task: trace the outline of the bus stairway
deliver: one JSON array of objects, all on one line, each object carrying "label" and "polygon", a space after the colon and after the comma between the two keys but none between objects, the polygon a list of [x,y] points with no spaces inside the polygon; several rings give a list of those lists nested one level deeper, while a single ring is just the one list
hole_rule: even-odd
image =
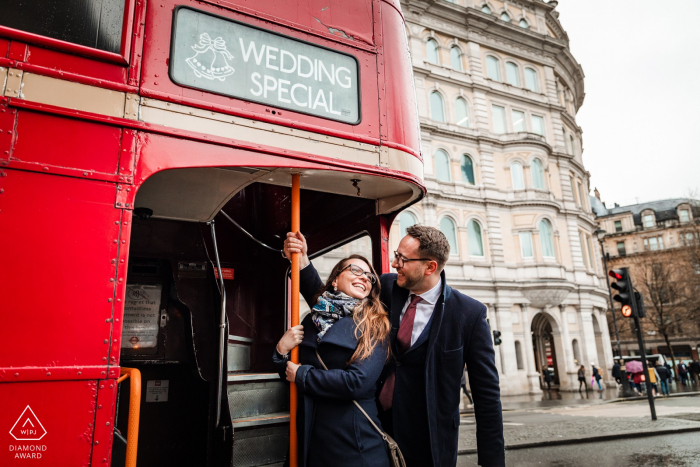
[{"label": "bus stairway", "polygon": [[[277,373],[250,373],[230,370],[236,368],[235,359],[229,359],[227,393],[233,431],[233,450],[232,463],[233,467],[243,467],[283,465],[287,455],[289,439],[289,394],[288,383],[282,381]],[[229,342],[229,352],[232,346]]]}]

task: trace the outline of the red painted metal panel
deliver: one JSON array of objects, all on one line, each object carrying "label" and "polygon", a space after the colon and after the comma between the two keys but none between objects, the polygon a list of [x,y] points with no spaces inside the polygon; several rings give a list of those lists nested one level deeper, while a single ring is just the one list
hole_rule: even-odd
[{"label": "red painted metal panel", "polygon": [[10,48],[8,54],[8,58],[13,60],[20,61],[25,61],[27,57],[28,53],[28,48],[27,44],[22,42],[16,41],[12,41],[10,44]]},{"label": "red painted metal panel", "polygon": [[97,80],[104,80],[118,83],[125,84],[128,70],[126,64],[119,64],[104,62],[87,57],[79,56],[60,51],[33,45],[29,46],[29,55],[26,63],[38,65],[64,72],[73,73],[90,77]]},{"label": "red painted metal panel", "polygon": [[6,57],[8,53],[9,49],[9,45],[10,41],[8,39],[0,38],[0,57]]},{"label": "red painted metal panel", "polygon": [[[17,466],[36,465],[58,467],[76,467],[89,465],[91,453],[95,415],[95,403],[97,392],[95,381],[60,381],[49,383],[24,383],[0,384],[0,398],[2,405],[0,412],[0,423],[2,442],[0,453],[0,466]],[[39,440],[16,440],[9,432],[25,410],[28,405],[35,416],[30,424],[26,422],[26,417],[22,417],[22,424],[26,424],[27,429],[38,420],[45,431],[45,435]],[[18,446],[39,446],[39,451],[18,451]],[[17,458],[22,454],[32,454],[41,455],[39,459],[26,459]],[[35,437],[31,433],[19,436]]]},{"label": "red painted metal panel", "polygon": [[[111,459],[111,455],[113,436],[116,399],[118,385],[115,379],[104,380],[98,381],[97,400],[95,412],[94,431],[92,459],[91,466],[96,467],[103,467],[107,465]],[[112,467],[122,467],[116,465]],[[126,384],[129,384],[128,379]]]},{"label": "red painted metal panel", "polygon": [[[117,258],[121,210],[114,209],[115,184],[6,169],[0,169],[0,241],[3,253],[0,257],[0,295],[3,299],[0,317],[0,371],[11,371],[17,367],[41,367],[50,372],[51,367],[107,365],[116,269],[111,260]],[[105,368],[103,377],[108,376]]]},{"label": "red painted metal panel", "polygon": [[[141,91],[143,95],[204,108],[217,105],[217,110],[255,119],[366,142],[379,143],[379,118],[377,104],[376,58],[364,42],[344,40],[339,42],[318,35],[236,12],[205,4],[197,5],[201,10],[236,20],[257,27],[313,43],[353,55],[359,60],[362,120],[357,126],[285,110],[279,111],[274,107],[181,87],[170,81],[168,74],[168,65],[173,14],[177,2],[173,0],[162,0],[159,8],[148,8],[145,33],[144,58],[141,80]],[[258,2],[254,6],[267,8],[274,8],[280,21],[305,16],[316,22],[311,11],[309,4],[300,1],[298,6],[296,2],[271,2],[276,6],[272,7],[266,2]],[[360,17],[366,17],[365,21],[371,21],[372,0],[360,2],[347,2],[347,10],[363,9],[361,16],[355,15],[353,21]],[[353,47],[354,43],[362,44],[361,48]],[[343,9],[338,5],[338,12]],[[275,115],[270,114],[275,109]]]},{"label": "red painted metal panel", "polygon": [[[112,316],[113,322],[112,334],[110,338],[109,362],[110,366],[110,377],[113,377],[112,372],[116,372],[116,376],[119,376],[118,366],[120,362],[121,343],[122,335],[124,307],[124,303],[126,290],[128,264],[132,220],[133,214],[131,210],[122,210],[122,214],[119,237],[119,249],[118,256],[113,260],[116,267],[116,275],[117,285],[115,289],[115,305]],[[135,187],[122,187],[131,190],[135,193]],[[133,195],[129,200],[133,207]]]},{"label": "red painted metal panel", "polygon": [[0,160],[3,166],[7,165],[10,156],[10,152],[14,135],[14,130],[17,110],[8,107],[7,103],[9,99],[0,97]]},{"label": "red painted metal panel", "polygon": [[18,113],[15,139],[10,159],[53,166],[105,173],[116,174],[119,161],[122,129],[118,127],[60,117],[22,110]]},{"label": "red painted metal panel", "polygon": [[420,156],[420,133],[411,62],[405,36],[405,27],[403,19],[399,11],[387,3],[381,2],[381,23],[376,26],[381,27],[382,45],[379,68],[383,77],[381,93],[385,101],[381,108],[387,110],[381,114],[382,126],[387,132],[387,139],[385,145],[409,152]]}]

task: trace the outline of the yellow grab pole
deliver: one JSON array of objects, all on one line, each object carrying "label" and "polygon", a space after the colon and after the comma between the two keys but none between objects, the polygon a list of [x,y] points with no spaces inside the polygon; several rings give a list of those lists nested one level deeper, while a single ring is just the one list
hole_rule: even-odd
[{"label": "yellow grab pole", "polygon": [[[297,467],[298,461],[297,424],[297,389],[293,381],[290,386],[290,467]],[[299,274],[300,269],[299,260],[300,262],[299,253],[293,253],[291,263],[291,326],[295,326],[299,324]],[[300,174],[292,174],[292,207],[291,230],[296,233],[300,231]],[[291,351],[291,361],[294,363],[299,363],[299,359],[298,346]]]},{"label": "yellow grab pole", "polygon": [[141,375],[139,369],[120,367],[120,377],[117,382],[119,383],[125,379],[130,377],[130,389],[129,412],[127,427],[127,437],[126,458],[125,467],[136,467],[140,416],[141,388]]}]

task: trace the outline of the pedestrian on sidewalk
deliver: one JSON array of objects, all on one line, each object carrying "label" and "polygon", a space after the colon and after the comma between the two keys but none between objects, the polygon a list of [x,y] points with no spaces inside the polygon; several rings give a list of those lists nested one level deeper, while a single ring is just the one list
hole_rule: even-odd
[{"label": "pedestrian on sidewalk", "polygon": [[552,377],[551,373],[548,368],[544,368],[543,371],[543,376],[544,380],[547,385],[547,389],[551,391],[551,383],[553,378]]},{"label": "pedestrian on sidewalk", "polygon": [[691,378],[692,382],[696,385],[700,384],[700,362],[697,360],[695,360],[690,363],[689,368],[691,374]]},{"label": "pedestrian on sidewalk", "polygon": [[662,365],[658,360],[656,365],[655,370],[658,376],[658,380],[660,384],[661,390],[663,396],[668,396],[669,394],[668,380],[670,379],[670,372],[666,366]]},{"label": "pedestrian on sidewalk", "polygon": [[612,372],[612,376],[618,384],[621,384],[621,368],[620,364],[618,360],[615,360],[615,364],[613,365]]},{"label": "pedestrian on sidewalk", "polygon": [[[596,366],[595,362],[591,362],[593,379],[594,379],[598,386],[598,390],[601,391],[603,390],[600,381],[602,378]],[[592,382],[592,386],[593,388],[593,384]]]},{"label": "pedestrian on sidewalk", "polygon": [[682,361],[680,361],[678,365],[678,374],[680,378],[682,385],[685,386],[688,384],[688,368],[686,364]]},{"label": "pedestrian on sidewalk", "polygon": [[465,396],[468,398],[469,402],[469,406],[473,406],[473,400],[468,389],[467,388],[467,380],[464,370],[462,374],[461,384],[461,388]]},{"label": "pedestrian on sidewalk", "polygon": [[587,393],[588,391],[585,374],[585,366],[581,365],[578,371],[578,375],[579,387],[578,389],[580,393],[581,391],[582,384]]},{"label": "pedestrian on sidewalk", "polygon": [[651,386],[652,394],[653,397],[656,397],[657,393],[658,393],[657,382],[659,380],[659,376],[654,366],[651,361],[648,361],[648,366],[649,382]]}]

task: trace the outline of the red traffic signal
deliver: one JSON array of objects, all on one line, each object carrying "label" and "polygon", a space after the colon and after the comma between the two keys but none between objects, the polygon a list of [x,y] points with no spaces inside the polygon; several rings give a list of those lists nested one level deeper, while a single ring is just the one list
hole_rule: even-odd
[{"label": "red traffic signal", "polygon": [[621,304],[621,312],[624,317],[630,317],[636,315],[636,309],[635,296],[633,293],[633,288],[629,272],[627,268],[622,268],[609,271],[609,276],[616,280],[611,285],[612,288],[618,291],[618,294],[613,297],[613,299]]},{"label": "red traffic signal", "polygon": [[626,272],[620,269],[618,270],[610,270],[609,272],[609,276],[615,278],[613,279],[619,280],[623,279],[625,273]]}]

